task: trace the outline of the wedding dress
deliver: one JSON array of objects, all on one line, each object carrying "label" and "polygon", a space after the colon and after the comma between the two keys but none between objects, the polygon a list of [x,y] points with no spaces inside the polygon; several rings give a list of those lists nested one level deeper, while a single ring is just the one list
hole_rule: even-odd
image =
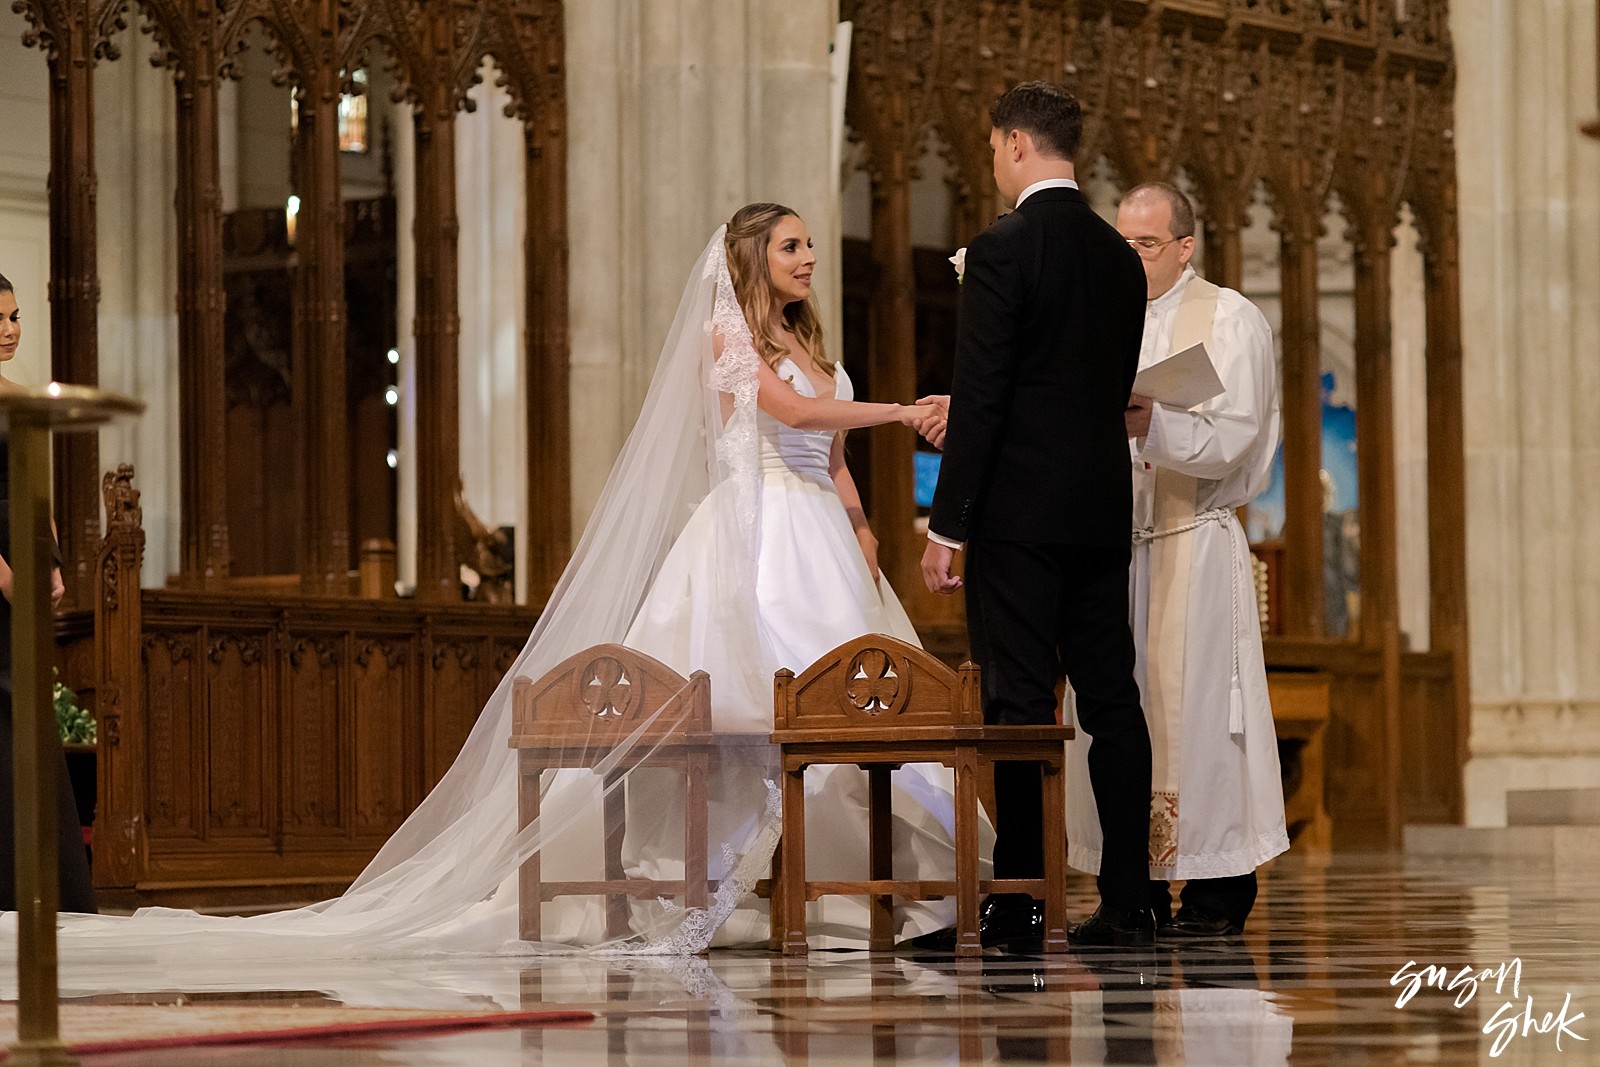
[{"label": "wedding dress", "polygon": [[[760,479],[755,623],[763,662],[738,662],[710,636],[720,630],[712,618],[726,611],[729,603],[712,594],[722,567],[715,530],[735,505],[732,481],[713,490],[682,531],[623,643],[684,672],[691,666],[711,674],[713,723],[718,731],[766,734],[772,727],[772,677],[781,666],[800,672],[833,648],[865,633],[883,633],[920,646],[916,631],[886,580],[873,577],[828,471],[834,431],[795,430],[758,410]],[[894,868],[899,878],[950,878],[954,868],[953,775],[939,765],[907,765],[892,773]],[[844,880],[867,877],[867,777],[857,766],[812,767],[807,774],[807,870],[813,879]],[[679,794],[650,791],[642,801],[633,797],[638,781],[630,789],[629,838],[638,833],[643,846],[624,849],[624,858],[635,877],[682,878],[681,851],[674,836],[683,819]],[[864,898],[827,897],[810,905],[808,928],[812,948],[866,947],[868,916]],[[744,768],[713,783],[713,840],[720,806],[731,820],[762,806],[765,780],[776,778],[772,768]],[[897,910],[899,938],[913,937],[953,923],[954,899],[936,903],[905,902]],[[767,911],[760,906],[739,909],[724,922],[715,943],[741,943],[767,937]],[[774,369],[803,396],[816,397],[813,381],[787,357]],[[834,398],[854,400],[853,384],[842,365],[836,368]]]},{"label": "wedding dress", "polygon": [[[685,676],[701,668],[711,674],[714,729],[747,735],[771,730],[771,675],[781,666],[801,671],[824,652],[860,633],[882,631],[915,642],[915,633],[888,585],[873,581],[826,470],[831,434],[792,430],[757,411],[757,353],[732,288],[721,228],[696,261],[645,402],[566,570],[523,651],[489,700],[450,770],[341,897],[299,909],[249,917],[219,917],[169,909],[144,909],[131,917],[62,916],[57,938],[65,972],[104,974],[109,987],[128,987],[134,975],[191,961],[362,958],[467,952],[693,954],[713,943],[760,940],[767,935],[765,909],[749,892],[769,867],[780,819],[771,746],[747,746],[749,765],[725,766],[712,786],[712,877],[722,879],[707,909],[668,900],[635,902],[628,935],[609,938],[599,899],[565,897],[544,905],[542,943],[517,941],[516,871],[535,852],[548,878],[598,875],[600,797],[605,789],[624,789],[632,816],[623,857],[636,874],[681,872],[681,803],[642,746],[646,728],[677,730],[687,702],[665,701],[641,712],[640,725],[621,749],[571,752],[583,770],[548,771],[541,779],[541,816],[518,829],[516,760],[510,747],[512,679],[538,678],[580,650],[617,641],[653,655]],[[905,767],[894,776],[896,877],[949,878],[953,869],[953,780],[943,767]],[[865,775],[852,768],[821,768],[808,777],[809,871],[813,878],[854,876],[865,871]],[[833,897],[812,910],[814,947],[865,944],[865,902]],[[906,938],[953,921],[952,901],[901,907],[897,931]],[[15,914],[0,916],[0,957],[16,955]],[[809,381],[791,362],[783,371],[809,396]],[[636,768],[613,774],[625,757],[641,757]],[[839,397],[850,396],[849,377],[839,370]]]}]

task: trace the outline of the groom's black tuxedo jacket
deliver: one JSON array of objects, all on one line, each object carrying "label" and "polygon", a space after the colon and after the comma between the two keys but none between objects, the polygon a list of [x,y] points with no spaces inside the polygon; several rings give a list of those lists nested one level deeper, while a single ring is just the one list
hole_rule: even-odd
[{"label": "groom's black tuxedo jacket", "polygon": [[1146,304],[1146,278],[1136,251],[1071,188],[1048,188],[1036,192],[972,241],[966,253],[948,428],[940,474],[930,516],[930,530],[946,538],[1085,545],[1127,545],[1131,529],[1132,495],[1129,452],[1123,414],[1138,364]]}]

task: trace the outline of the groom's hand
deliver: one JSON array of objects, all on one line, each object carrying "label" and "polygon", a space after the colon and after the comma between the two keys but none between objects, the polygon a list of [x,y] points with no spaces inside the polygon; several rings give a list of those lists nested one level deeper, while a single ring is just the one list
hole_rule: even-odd
[{"label": "groom's hand", "polygon": [[925,551],[921,566],[926,586],[933,593],[947,595],[952,594],[962,586],[962,579],[957,576],[952,576],[953,550],[930,540]]},{"label": "groom's hand", "polygon": [[946,395],[931,395],[917,400],[918,406],[931,406],[936,409],[934,413],[915,428],[935,449],[942,449],[947,428],[948,412],[950,397]]}]

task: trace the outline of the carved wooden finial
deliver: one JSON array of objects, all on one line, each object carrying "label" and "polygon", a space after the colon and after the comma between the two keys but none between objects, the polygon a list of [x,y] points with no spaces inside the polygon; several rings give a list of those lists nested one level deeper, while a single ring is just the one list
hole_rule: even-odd
[{"label": "carved wooden finial", "polygon": [[106,471],[103,477],[102,488],[105,510],[107,536],[119,526],[137,529],[142,527],[142,508],[140,504],[140,491],[132,485],[136,468],[131,464],[125,463],[119,465],[115,471]]}]

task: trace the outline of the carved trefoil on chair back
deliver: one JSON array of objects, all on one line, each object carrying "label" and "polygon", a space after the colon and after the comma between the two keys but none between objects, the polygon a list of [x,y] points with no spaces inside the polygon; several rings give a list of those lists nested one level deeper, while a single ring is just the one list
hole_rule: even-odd
[{"label": "carved trefoil on chair back", "polygon": [[922,727],[981,726],[979,669],[969,662],[954,671],[924,650],[887,635],[871,634],[843,643],[797,675],[786,668],[775,676],[775,729],[779,731],[804,730],[833,730],[870,727],[900,730]]},{"label": "carved trefoil on chair back", "polygon": [[566,659],[538,680],[520,677],[514,682],[512,739],[538,740],[545,745],[575,744],[612,745],[644,728],[639,740],[683,739],[710,732],[710,678],[703,670],[686,679],[652,657],[617,644],[604,644],[591,647]]}]

